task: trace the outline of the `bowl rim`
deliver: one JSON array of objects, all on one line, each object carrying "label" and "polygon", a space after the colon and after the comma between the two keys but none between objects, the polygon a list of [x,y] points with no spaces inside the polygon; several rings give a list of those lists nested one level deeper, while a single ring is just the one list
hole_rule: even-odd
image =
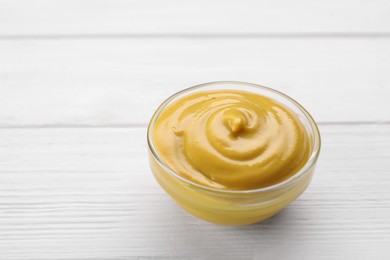
[{"label": "bowl rim", "polygon": [[[319,156],[321,148],[321,137],[319,129],[313,118],[306,109],[295,100],[287,95],[277,90],[257,84],[238,81],[214,81],[196,85],[177,92],[165,99],[155,111],[148,125],[147,132],[147,141],[149,150],[162,168],[172,176],[187,184],[213,193],[236,194],[246,194],[267,192],[282,189],[296,182],[310,172],[310,169],[315,166]],[[313,148],[307,161],[303,167],[293,175],[281,182],[268,186],[260,188],[243,190],[221,189],[209,187],[189,180],[177,173],[170,167],[169,167],[158,153],[154,145],[152,130],[161,112],[169,105],[171,101],[189,92],[210,86],[233,84],[231,85],[243,85],[268,91],[281,97],[292,103],[297,108],[301,111],[310,124],[313,136]],[[249,92],[251,91],[243,90]]]}]

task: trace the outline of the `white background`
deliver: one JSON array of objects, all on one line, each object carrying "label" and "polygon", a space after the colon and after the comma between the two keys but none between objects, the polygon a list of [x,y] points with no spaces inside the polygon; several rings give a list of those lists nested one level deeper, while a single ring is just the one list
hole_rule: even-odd
[{"label": "white background", "polygon": [[[77,1],[37,0],[0,0],[0,259],[298,259],[389,259],[390,251],[390,2],[386,0],[271,1],[205,1],[185,1],[173,0],[157,1],[83,0]],[[182,89],[193,85],[216,80],[236,80],[257,83],[277,89],[293,97],[310,111],[319,124],[323,143],[317,171],[310,187],[299,199],[275,217],[258,224],[242,227],[227,227],[206,223],[183,212],[157,185],[148,166],[146,143],[146,127],[151,114],[166,97]]]}]

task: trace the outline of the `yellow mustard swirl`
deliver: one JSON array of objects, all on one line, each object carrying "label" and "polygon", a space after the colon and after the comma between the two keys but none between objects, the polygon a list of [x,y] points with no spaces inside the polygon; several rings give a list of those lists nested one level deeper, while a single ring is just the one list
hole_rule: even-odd
[{"label": "yellow mustard swirl", "polygon": [[310,145],[307,132],[299,119],[290,109],[273,99],[257,94],[249,92],[232,90],[207,91],[190,94],[172,103],[163,110],[156,121],[153,136],[156,149],[161,158],[175,171],[182,176],[194,182],[213,188],[237,190],[246,190],[266,187],[281,182],[295,173],[307,162],[310,151]]}]

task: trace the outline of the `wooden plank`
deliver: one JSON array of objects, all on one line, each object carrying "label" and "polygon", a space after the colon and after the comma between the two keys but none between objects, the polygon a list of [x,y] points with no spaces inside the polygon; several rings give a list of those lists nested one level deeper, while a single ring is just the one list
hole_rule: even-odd
[{"label": "wooden plank", "polygon": [[0,5],[0,33],[3,37],[32,36],[88,36],[109,35],[113,36],[126,35],[154,35],[169,34],[192,35],[197,34],[216,35],[237,34],[241,35],[262,34],[269,34],[273,35],[286,34],[390,34],[389,26],[390,20],[390,1],[382,0],[373,1],[365,0],[352,0],[340,1],[336,0],[322,1],[303,0],[298,3],[286,0],[266,1],[247,0],[239,1],[207,0],[189,1],[170,0],[162,1],[155,0],[149,1],[135,0],[131,1],[119,0],[83,0],[79,1],[39,0],[34,1],[18,0],[1,0]]},{"label": "wooden plank", "polygon": [[180,210],[156,184],[149,169],[146,153],[145,128],[104,128],[34,129],[0,129],[0,259],[147,259],[151,257],[166,259],[202,259],[206,258],[221,259],[231,258],[238,259],[266,258],[285,259],[388,259],[390,236],[390,194],[388,190],[390,183],[389,167],[390,125],[357,125],[353,126],[335,125],[321,126],[323,148],[315,177],[308,191],[298,200],[276,217],[259,224],[240,228],[226,227],[205,223],[190,216]]},{"label": "wooden plank", "polygon": [[0,41],[0,127],[31,126],[49,126],[100,125],[107,126],[130,125],[146,125],[153,112],[162,101],[170,95],[182,89],[205,82],[221,80],[234,80],[252,82],[275,88],[293,97],[308,109],[318,122],[387,122],[390,118],[389,88],[390,80],[390,39],[206,39],[137,39],[101,40],[6,40]]}]

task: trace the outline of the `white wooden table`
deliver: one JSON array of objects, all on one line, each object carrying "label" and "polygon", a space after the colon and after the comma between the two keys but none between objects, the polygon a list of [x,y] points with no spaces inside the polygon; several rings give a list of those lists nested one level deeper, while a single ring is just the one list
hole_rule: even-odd
[{"label": "white wooden table", "polygon": [[[36,0],[0,1],[0,259],[390,259],[390,2],[386,0],[270,1],[243,0],[239,1],[181,1],[177,0],[153,1],[91,0],[70,1]],[[188,215],[178,208],[156,183],[149,169],[146,153],[146,126],[153,111],[165,98],[179,90],[197,84],[217,80],[236,80],[256,83],[275,88],[295,98],[310,111],[319,124],[324,142],[317,171],[311,186],[298,200],[278,215],[262,223],[244,227],[224,227],[203,222]]]}]

